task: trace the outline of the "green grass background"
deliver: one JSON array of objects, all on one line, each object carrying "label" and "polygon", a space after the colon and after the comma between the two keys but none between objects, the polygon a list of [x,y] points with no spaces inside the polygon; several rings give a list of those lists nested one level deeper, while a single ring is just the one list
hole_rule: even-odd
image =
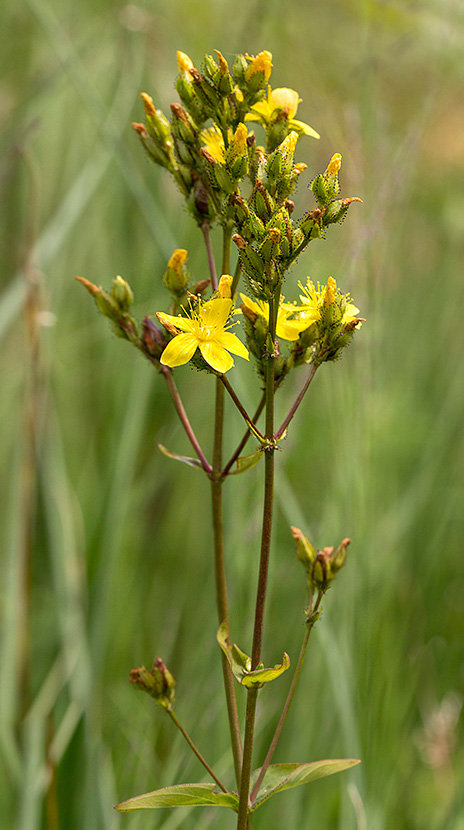
[{"label": "green grass background", "polygon": [[[128,670],[161,654],[177,678],[177,713],[221,776],[232,782],[217,646],[207,480],[158,453],[158,441],[181,453],[189,450],[160,377],[125,343],[114,338],[73,275],[108,286],[121,273],[135,289],[137,316],[166,307],[161,273],[174,247],[187,247],[192,273],[204,278],[207,264],[198,233],[166,174],[147,161],[129,125],[143,116],[138,92],[145,89],[165,111],[175,98],[176,48],[187,52],[198,66],[204,53],[219,48],[225,56],[268,49],[274,55],[273,85],[297,88],[302,98],[298,116],[320,131],[322,140],[301,139],[296,156],[310,165],[296,195],[301,209],[311,204],[306,185],[336,151],[343,154],[342,193],[362,197],[343,224],[309,247],[288,278],[287,298],[296,297],[297,279],[325,280],[331,273],[354,297],[367,321],[340,362],[322,367],[278,457],[276,516],[264,648],[266,664],[276,663],[285,649],[295,663],[303,633],[304,581],[288,528],[297,524],[320,547],[352,537],[348,564],[330,594],[274,761],[308,761],[326,757],[360,757],[358,769],[278,796],[256,814],[255,830],[464,830],[464,755],[460,709],[464,687],[464,430],[464,280],[464,8],[454,0],[327,0],[323,2],[142,0],[129,6],[114,0],[2,0],[0,39],[1,188],[0,407],[1,498],[0,631],[0,813],[2,827],[20,830],[126,830],[235,827],[234,813],[185,808],[120,816],[111,807],[120,800],[167,784],[207,779],[162,711],[128,685]],[[256,579],[262,472],[260,466],[226,484],[227,559],[234,640],[249,649]],[[176,375],[192,421],[208,454],[211,443],[212,379],[184,368]],[[290,680],[285,676],[261,694],[256,763],[262,758]],[[251,410],[256,399],[255,375],[248,367],[230,377]],[[242,431],[235,412],[230,408],[229,449]],[[282,390],[278,409],[299,384],[296,376]]]}]

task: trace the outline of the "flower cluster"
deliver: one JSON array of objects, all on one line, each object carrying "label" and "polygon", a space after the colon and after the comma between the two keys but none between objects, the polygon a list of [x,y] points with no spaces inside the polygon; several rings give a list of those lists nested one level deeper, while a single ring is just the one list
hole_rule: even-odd
[{"label": "flower cluster", "polygon": [[[177,53],[179,75],[175,84],[181,103],[172,103],[170,119],[156,107],[149,93],[142,93],[146,122],[132,124],[151,160],[169,170],[185,198],[187,207],[205,233],[216,220],[230,233],[238,251],[238,261],[234,279],[224,274],[217,286],[213,277],[212,296],[203,300],[211,280],[191,281],[185,249],[174,250],[164,273],[164,283],[171,296],[171,308],[156,314],[166,333],[159,329],[151,317],[144,317],[140,336],[134,319],[128,313],[133,294],[126,282],[116,283],[111,294],[85,280],[81,281],[97,301],[100,311],[111,319],[115,331],[138,346],[152,360],[171,369],[192,361],[197,367],[223,374],[234,365],[232,354],[248,359],[250,351],[263,378],[272,335],[276,379],[282,378],[292,367],[314,360],[319,363],[336,357],[361,323],[350,297],[341,293],[331,277],[326,285],[315,287],[309,279],[301,289],[300,304],[284,301],[281,291],[286,272],[313,239],[323,237],[328,227],[342,220],[355,197],[340,198],[339,174],[342,156],[334,153],[324,173],[315,176],[310,186],[316,203],[298,220],[293,217],[294,205],[290,197],[307,165],[293,159],[301,136],[320,137],[314,128],[296,118],[300,98],[296,90],[269,85],[273,56],[265,50],[256,56],[237,55],[231,67],[218,50],[214,55],[206,55],[200,71],[183,51]],[[229,328],[239,322],[234,318],[238,279],[243,273],[249,293],[240,293],[247,348]],[[254,124],[265,131],[264,147],[249,128]],[[269,325],[269,304],[277,305],[275,325]],[[279,350],[279,341],[289,341],[290,347],[286,356]]]}]

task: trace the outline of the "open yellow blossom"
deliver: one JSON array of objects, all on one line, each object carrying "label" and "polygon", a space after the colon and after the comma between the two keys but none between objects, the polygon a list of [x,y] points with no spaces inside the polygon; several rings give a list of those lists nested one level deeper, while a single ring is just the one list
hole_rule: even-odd
[{"label": "open yellow blossom", "polygon": [[[282,301],[279,305],[276,327],[276,336],[281,339],[292,341],[297,340],[301,332],[307,328],[311,324],[308,320],[307,316],[300,318],[292,318],[292,315],[301,310],[296,305]],[[244,305],[256,314],[264,318],[269,325],[269,306],[267,302],[259,300],[252,300],[243,294],[239,294]]]},{"label": "open yellow blossom", "polygon": [[319,139],[320,135],[311,127],[307,124],[294,118],[297,112],[299,102],[301,101],[296,91],[288,88],[279,88],[272,90],[268,85],[267,92],[267,97],[253,105],[250,112],[246,116],[245,120],[260,123],[267,127],[283,109],[288,111],[288,125],[290,129],[295,131],[300,135],[308,135],[313,137]]},{"label": "open yellow blossom", "polygon": [[228,331],[227,321],[231,312],[233,303],[232,299],[219,296],[212,299],[205,303],[200,300],[197,308],[185,317],[169,315],[161,312],[157,313],[158,320],[171,332],[177,332],[162,353],[160,360],[162,364],[173,367],[185,364],[192,358],[198,347],[205,361],[217,372],[224,373],[235,364],[230,352],[248,360],[248,351],[236,335]]},{"label": "open yellow blossom", "polygon": [[[337,287],[335,278],[329,277],[326,285],[322,286],[318,282],[317,289],[308,277],[305,287],[301,282],[299,286],[305,294],[299,296],[302,303],[301,310],[301,316],[311,320],[307,327],[313,322],[317,322],[321,317],[323,312],[337,300]],[[350,323],[357,319],[357,315],[360,311],[352,302],[349,294],[344,295],[346,305],[341,324],[345,324]]]}]

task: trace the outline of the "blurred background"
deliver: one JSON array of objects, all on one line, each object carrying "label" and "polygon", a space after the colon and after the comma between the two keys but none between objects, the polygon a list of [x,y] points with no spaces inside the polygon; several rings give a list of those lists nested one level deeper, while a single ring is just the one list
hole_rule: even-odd
[{"label": "blurred background", "polygon": [[[177,713],[220,776],[231,781],[213,592],[208,480],[160,454],[157,443],[189,454],[189,445],[173,413],[163,380],[128,344],[115,338],[73,275],[110,287],[116,273],[129,280],[135,292],[137,317],[167,307],[161,276],[174,248],[187,247],[192,274],[207,276],[202,240],[166,172],[148,162],[129,123],[144,120],[139,91],[147,91],[165,112],[175,99],[176,49],[187,52],[197,66],[216,47],[231,61],[235,52],[273,52],[272,85],[296,88],[303,99],[297,116],[321,132],[321,141],[301,138],[295,158],[310,165],[298,184],[297,210],[314,204],[306,185],[340,151],[342,194],[362,197],[343,223],[311,246],[293,269],[285,295],[297,299],[297,280],[334,278],[351,293],[367,321],[339,362],[322,367],[278,457],[276,515],[263,656],[269,666],[286,650],[295,663],[303,634],[305,586],[288,525],[298,525],[319,548],[352,537],[348,564],[327,596],[323,618],[315,630],[299,689],[274,760],[303,762],[328,757],[362,758],[359,768],[278,796],[257,812],[254,827],[347,830],[464,830],[463,666],[464,648],[464,429],[464,272],[464,8],[460,0],[287,0],[219,0],[123,3],[116,0],[3,0],[0,36],[1,193],[0,399],[1,509],[0,614],[0,811],[3,827],[21,830],[128,830],[235,827],[234,813],[186,808],[118,815],[112,805],[128,797],[170,784],[207,779],[162,711],[128,684],[128,671],[161,655],[177,679]],[[261,466],[226,483],[227,555],[233,638],[248,651],[254,607],[261,500]],[[210,454],[212,380],[185,367],[176,376],[189,413],[205,448]],[[290,677],[262,692],[255,760],[259,764],[277,720]],[[254,370],[247,367],[230,378],[251,410],[257,398]],[[227,446],[232,450],[243,427],[231,408]],[[284,388],[278,410],[300,384],[297,372]]]}]

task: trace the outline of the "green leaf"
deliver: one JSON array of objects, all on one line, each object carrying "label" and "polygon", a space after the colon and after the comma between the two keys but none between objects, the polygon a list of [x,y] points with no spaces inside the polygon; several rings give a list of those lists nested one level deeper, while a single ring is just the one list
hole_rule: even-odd
[{"label": "green leaf", "polygon": [[272,668],[258,668],[255,670],[246,673],[241,681],[244,686],[252,688],[253,687],[259,687],[268,682],[270,682],[275,679],[290,667],[290,659],[287,653],[284,652],[283,656],[282,663],[276,665]]},{"label": "green leaf", "polygon": [[243,652],[234,644],[230,647],[227,636],[227,625],[224,621],[219,628],[217,634],[217,640],[228,661],[234,676],[240,684],[248,688],[261,688],[264,684],[273,680],[289,668],[290,664],[290,660],[288,654],[284,653],[282,663],[276,665],[272,668],[265,668],[261,662],[255,670],[251,671],[251,658]]},{"label": "green leaf", "polygon": [[[320,779],[341,771],[348,769],[360,763],[358,759],[328,759],[305,764],[293,763],[271,765],[267,770],[257,796],[252,807],[253,812],[273,795],[278,792]],[[260,768],[253,771],[250,784],[251,791],[260,773]]]},{"label": "green leaf", "polygon": [[238,807],[238,796],[234,793],[213,792],[215,783],[198,783],[196,784],[184,784],[167,787],[131,798],[115,806],[116,810],[120,812],[129,812],[141,809],[155,809],[168,807],[189,806],[209,806],[228,807],[236,811]]},{"label": "green leaf", "polygon": [[193,468],[203,470],[203,466],[199,460],[195,458],[179,455],[170,451],[161,444],[158,444],[158,447],[162,453],[168,457],[182,462]]},{"label": "green leaf", "polygon": [[229,473],[229,475],[235,475],[246,471],[254,466],[260,461],[263,456],[262,448],[260,448],[251,454],[243,457],[239,457],[236,462],[237,468]]}]

